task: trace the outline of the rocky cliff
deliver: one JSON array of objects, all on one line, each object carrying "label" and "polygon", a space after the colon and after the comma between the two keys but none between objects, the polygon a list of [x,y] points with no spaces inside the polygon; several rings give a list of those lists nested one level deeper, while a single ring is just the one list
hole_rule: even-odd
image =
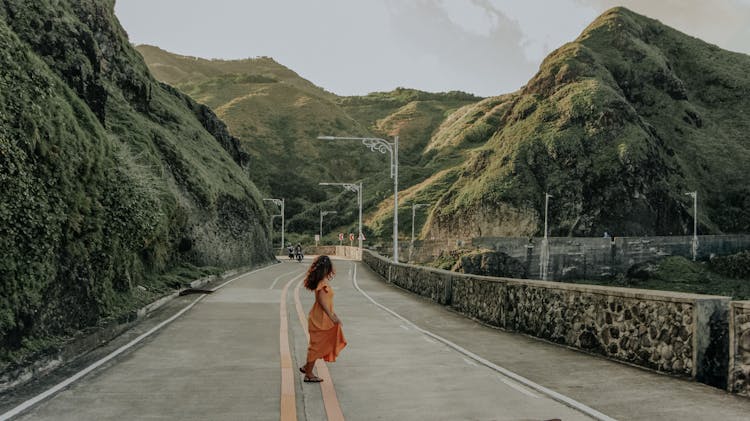
[{"label": "rocky cliff", "polygon": [[235,266],[260,264],[272,258],[267,229],[268,216],[248,175],[254,170],[220,120],[206,107],[154,79],[115,18],[113,1],[75,0],[1,0],[0,5],[0,238],[0,354],[4,362],[17,361],[32,352],[41,351],[78,331],[124,315],[191,276]]}]

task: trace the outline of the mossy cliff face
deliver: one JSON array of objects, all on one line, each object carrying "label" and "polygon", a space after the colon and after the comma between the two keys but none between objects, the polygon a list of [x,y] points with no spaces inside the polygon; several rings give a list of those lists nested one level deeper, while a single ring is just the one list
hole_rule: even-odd
[{"label": "mossy cliff face", "polygon": [[558,49],[543,62],[537,75],[520,91],[468,106],[449,117],[433,137],[429,147],[439,155],[465,149],[467,158],[460,177],[441,198],[425,229],[425,236],[535,235],[543,232],[544,192],[550,193],[550,228],[553,235],[600,235],[605,231],[619,235],[665,235],[692,232],[692,199],[684,194],[697,189],[699,196],[699,228],[702,233],[743,232],[750,230],[750,185],[746,180],[750,157],[750,147],[746,134],[750,128],[750,75],[750,57],[720,49],[620,7],[609,11],[589,26],[577,40]]},{"label": "mossy cliff face", "polygon": [[146,299],[142,291],[157,293],[168,288],[158,276],[181,265],[225,267],[257,264],[272,259],[266,225],[267,217],[248,172],[253,170],[221,122],[208,109],[154,80],[114,17],[113,1],[42,1],[1,0],[0,5],[0,241],[0,346],[4,361],[20,350],[34,348],[40,338],[65,335],[126,313]]}]

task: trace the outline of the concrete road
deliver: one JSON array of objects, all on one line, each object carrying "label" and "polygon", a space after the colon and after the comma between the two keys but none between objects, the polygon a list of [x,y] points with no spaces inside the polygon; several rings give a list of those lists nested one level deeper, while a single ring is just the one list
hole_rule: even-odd
[{"label": "concrete road", "polygon": [[488,328],[385,283],[360,262],[336,260],[337,277],[333,280],[336,310],[343,321],[348,344],[335,364],[318,364],[316,371],[327,380],[321,384],[305,384],[296,368],[304,363],[306,344],[304,318],[314,298],[299,285],[310,259],[301,264],[286,261],[238,278],[205,298],[184,297],[168,311],[193,303],[193,307],[143,341],[20,415],[21,420],[134,420],[143,419],[184,420],[490,420],[584,420],[598,414],[600,419],[747,419],[750,402],[702,385],[655,374],[525,337]]}]

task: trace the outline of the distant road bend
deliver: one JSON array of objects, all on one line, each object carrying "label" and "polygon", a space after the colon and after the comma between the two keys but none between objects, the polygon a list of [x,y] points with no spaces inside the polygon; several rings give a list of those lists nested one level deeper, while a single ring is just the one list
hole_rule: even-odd
[{"label": "distant road bend", "polygon": [[491,329],[388,285],[359,261],[335,260],[337,275],[333,282],[336,311],[341,316],[349,344],[334,364],[317,363],[316,371],[325,381],[320,384],[304,384],[297,367],[304,364],[307,343],[306,314],[314,297],[300,285],[310,260],[301,264],[283,259],[281,263],[243,274],[215,288],[214,294],[183,297],[163,320],[111,353],[1,410],[0,419],[39,420],[112,420],[135,419],[213,420],[527,420],[702,419],[701,413],[712,419],[743,419],[750,407],[707,386],[662,376],[525,337]]}]

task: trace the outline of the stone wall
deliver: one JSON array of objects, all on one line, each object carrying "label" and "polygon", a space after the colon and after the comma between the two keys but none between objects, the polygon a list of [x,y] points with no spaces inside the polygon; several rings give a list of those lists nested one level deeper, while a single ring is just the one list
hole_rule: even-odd
[{"label": "stone wall", "polygon": [[746,396],[750,396],[750,301],[736,301],[731,303],[730,310],[729,333],[729,358],[728,391]]},{"label": "stone wall", "polygon": [[336,250],[338,246],[306,246],[302,248],[305,255],[336,255]]},{"label": "stone wall", "polygon": [[357,260],[361,259],[360,253],[358,247],[344,246],[309,246],[304,248],[305,255],[321,255],[338,256]]},{"label": "stone wall", "polygon": [[335,246],[335,255],[356,260],[361,260],[361,253],[359,247],[343,246]]},{"label": "stone wall", "polygon": [[[633,265],[665,256],[678,256],[691,257],[691,236],[671,236],[669,237],[621,237],[613,238],[553,237],[549,239],[549,279],[587,279],[607,277],[617,274],[623,274]],[[436,241],[417,241],[411,255],[410,262],[421,263],[432,261],[442,253],[447,253],[460,248],[483,248],[502,252],[523,262],[526,267],[528,278],[540,279],[541,238],[482,237],[468,240]],[[698,259],[708,258],[714,255],[727,255],[750,249],[750,235],[709,235],[699,237]],[[405,260],[409,255],[409,246],[405,244],[401,246],[400,256]]]},{"label": "stone wall", "polygon": [[726,346],[726,327],[729,298],[713,296],[529,280],[484,277],[403,264],[396,264],[370,251],[364,251],[363,261],[389,282],[448,306],[465,315],[506,330],[520,332],[615,359],[675,375],[690,377],[723,388],[726,384],[727,361]]},{"label": "stone wall", "polygon": [[382,277],[387,281],[390,282],[390,271],[392,262],[386,258],[368,250],[364,250],[362,257],[362,261],[368,265],[373,271]]}]

